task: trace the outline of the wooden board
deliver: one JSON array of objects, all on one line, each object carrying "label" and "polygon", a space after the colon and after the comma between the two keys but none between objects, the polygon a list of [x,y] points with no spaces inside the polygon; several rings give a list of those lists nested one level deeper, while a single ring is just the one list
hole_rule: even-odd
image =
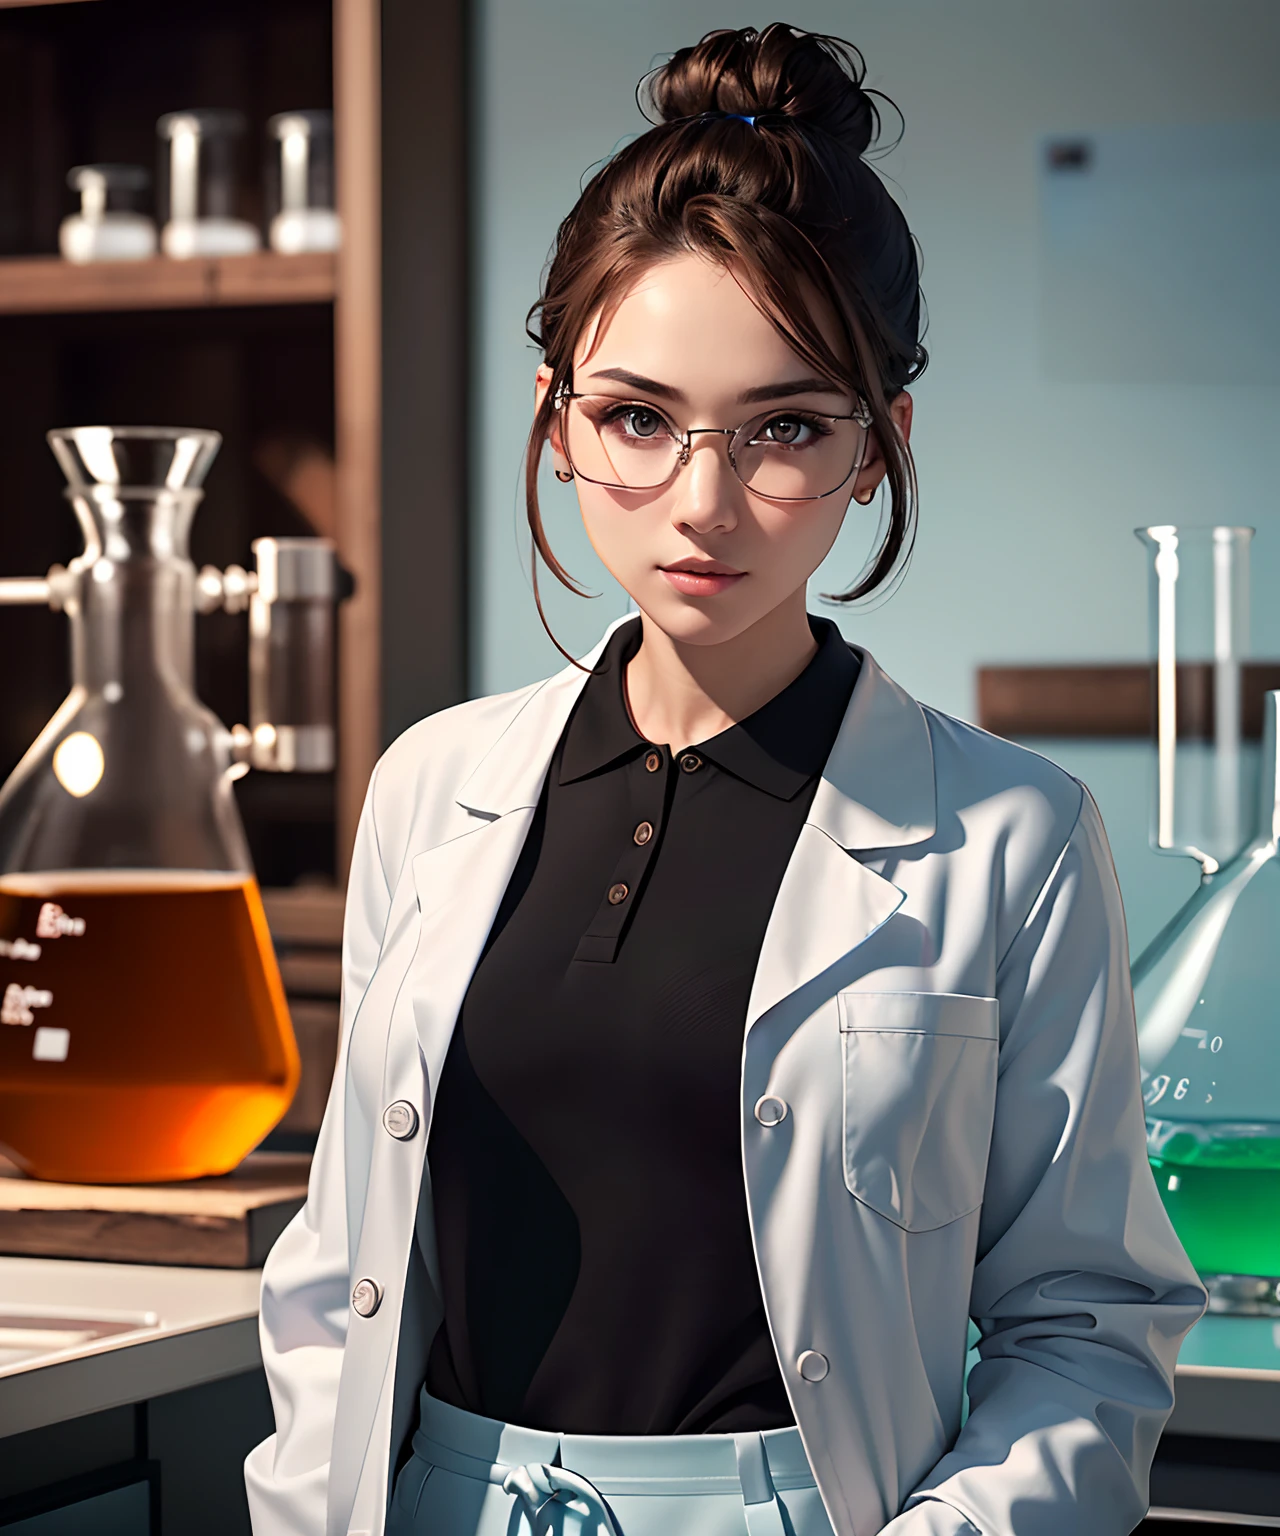
[{"label": "wooden board", "polygon": [[[1154,674],[1151,664],[995,666],[978,669],[978,722],[983,728],[1009,738],[1035,737],[1152,738],[1154,731]],[[1179,739],[1210,740],[1213,734],[1213,668],[1209,663],[1180,664],[1177,669],[1177,710]],[[1267,660],[1243,663],[1242,731],[1246,738],[1257,739],[1261,731],[1264,693],[1280,687],[1280,661]]]},{"label": "wooden board", "polygon": [[160,256],[146,260],[73,264],[56,257],[0,259],[0,314],[51,314],[71,312],[168,309],[330,302],[334,299],[336,262],[333,253],[306,253],[291,255],[267,251],[245,256],[176,260]]},{"label": "wooden board", "polygon": [[305,1199],[310,1157],[295,1154],[253,1153],[229,1175],[183,1183],[132,1186],[63,1184],[27,1179],[11,1164],[0,1165],[0,1254],[172,1265],[238,1268],[260,1266],[272,1243]]}]

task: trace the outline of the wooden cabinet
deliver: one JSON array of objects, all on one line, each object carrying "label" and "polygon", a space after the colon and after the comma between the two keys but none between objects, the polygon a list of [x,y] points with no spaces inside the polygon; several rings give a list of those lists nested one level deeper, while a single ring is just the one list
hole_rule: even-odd
[{"label": "wooden cabinet", "polygon": [[[331,533],[356,584],[340,620],[337,775],[278,780],[254,773],[236,787],[263,884],[283,886],[307,877],[341,883],[368,775],[382,745],[381,352],[380,6],[375,0],[82,0],[73,4],[0,5],[0,574],[38,574],[77,551],[78,540],[44,436],[49,427],[92,422],[200,425],[219,429],[225,440],[192,532],[195,563],[250,563],[250,541],[261,534]],[[57,223],[76,203],[64,180],[72,164],[122,161],[156,167],[155,119],[165,110],[209,105],[237,108],[247,119],[237,213],[263,227],[267,116],[291,108],[334,107],[341,244],[339,252],[71,266],[56,256]],[[7,774],[66,691],[65,621],[43,611],[0,609],[0,653],[23,662],[5,667],[0,718],[0,776]],[[245,620],[220,614],[200,620],[198,682],[202,696],[228,724],[247,717]]]}]

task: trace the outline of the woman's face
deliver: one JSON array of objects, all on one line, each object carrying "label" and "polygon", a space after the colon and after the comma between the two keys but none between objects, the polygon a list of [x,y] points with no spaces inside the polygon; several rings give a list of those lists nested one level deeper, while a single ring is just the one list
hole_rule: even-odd
[{"label": "woman's face", "polygon": [[[746,488],[729,462],[726,435],[694,435],[688,463],[656,491],[619,491],[578,476],[575,487],[587,533],[599,557],[648,618],[679,643],[716,644],[734,638],[790,599],[803,609],[805,585],[836,539],[851,497],[869,500],[885,469],[874,439],[866,441],[858,474],[816,501],[771,500]],[[772,412],[761,434],[787,474],[816,437],[805,416],[847,416],[859,407],[849,391],[819,376],[796,355],[726,269],[692,254],[654,265],[627,295],[606,326],[589,328],[574,356],[574,392],[654,407],[653,413],[605,414],[612,443],[624,442],[626,453],[652,452],[659,414],[679,432],[699,427],[730,428]],[[910,398],[902,393],[892,405],[904,437],[910,428]],[[556,469],[566,474],[569,467],[557,429],[551,443]],[[539,404],[551,380],[545,365],[537,370]],[[569,448],[587,420],[578,401]],[[594,400],[589,409],[601,420],[600,406]]]}]

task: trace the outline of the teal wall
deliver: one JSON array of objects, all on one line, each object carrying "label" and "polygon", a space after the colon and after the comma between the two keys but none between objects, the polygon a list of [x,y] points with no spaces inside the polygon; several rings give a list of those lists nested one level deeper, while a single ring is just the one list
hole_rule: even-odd
[{"label": "teal wall", "polygon": [[[857,5],[805,0],[786,19],[846,36],[866,53],[870,84],[885,88],[906,114],[906,139],[882,164],[922,246],[932,362],[915,392],[922,528],[913,565],[901,590],[879,611],[841,617],[842,626],[920,698],[968,718],[975,710],[975,669],[983,663],[1138,658],[1146,645],[1144,555],[1129,531],[1138,523],[1227,521],[1255,523],[1255,647],[1280,656],[1280,606],[1262,600],[1280,572],[1275,490],[1268,442],[1278,440],[1280,388],[1161,377],[1061,381],[1041,344],[1041,305],[1052,315],[1054,292],[1044,281],[1039,168],[1044,137],[1146,126],[1241,124],[1280,116],[1273,65],[1280,54],[1280,8],[1268,0],[874,0]],[[519,476],[537,356],[522,329],[558,222],[574,201],[585,171],[644,125],[632,100],[636,79],[652,62],[711,27],[771,20],[712,0],[482,0],[477,9],[477,250],[473,692],[504,690],[548,673],[559,659],[539,626],[531,595]],[[1194,870],[1146,851],[1146,753],[1136,744],[1037,743],[1091,784],[1109,825],[1136,948],[1147,941],[1194,883]],[[627,601],[596,562],[579,528],[572,494],[550,482],[545,501],[547,527],[568,568],[602,596],[586,602],[542,581],[554,629],[570,651],[584,650]],[[866,511],[855,508],[814,589],[836,590],[855,574],[871,534]]]}]

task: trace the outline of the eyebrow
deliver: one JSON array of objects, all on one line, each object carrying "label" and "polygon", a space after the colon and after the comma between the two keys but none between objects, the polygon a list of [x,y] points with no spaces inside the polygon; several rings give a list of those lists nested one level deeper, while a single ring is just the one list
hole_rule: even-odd
[{"label": "eyebrow", "polygon": [[[785,380],[753,387],[742,392],[737,399],[744,404],[786,398],[808,393],[831,395],[845,395],[845,391],[831,381],[817,376]],[[623,368],[609,368],[589,375],[589,379],[615,382],[640,392],[687,404],[687,397],[679,389]]]}]

